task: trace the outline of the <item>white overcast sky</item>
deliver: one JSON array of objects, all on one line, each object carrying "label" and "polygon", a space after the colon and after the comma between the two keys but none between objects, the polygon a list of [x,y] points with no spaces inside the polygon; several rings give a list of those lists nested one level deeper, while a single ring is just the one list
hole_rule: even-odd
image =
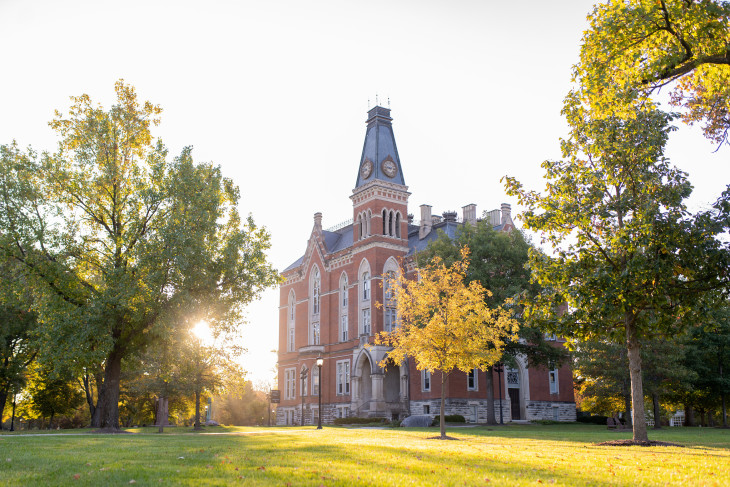
[{"label": "white overcast sky", "polygon": [[[155,130],[174,154],[192,144],[195,160],[216,162],[241,187],[241,208],[272,234],[271,262],[281,270],[303,254],[315,212],[322,211],[325,229],[352,217],[351,195],[362,147],[368,103],[390,100],[395,134],[410,199],[410,211],[418,217],[418,206],[427,203],[438,214],[476,202],[479,213],[509,201],[499,180],[505,174],[515,175],[529,188],[542,189],[540,162],[560,157],[559,138],[567,133],[560,112],[592,1],[382,1],[153,1],[52,1],[0,0],[0,143],[18,142],[42,150],[54,150],[57,138],[47,125],[55,109],[67,111],[70,95],[88,94],[107,108],[114,99],[113,83],[121,77],[136,87],[140,98],[163,106],[162,124]],[[690,204],[695,209],[713,202],[730,179],[727,148],[713,154],[714,146],[702,138],[698,129],[683,128],[673,135],[666,155],[687,172],[696,189]],[[278,290],[269,291],[249,309],[243,344],[250,350],[245,364],[255,381],[273,377],[278,330]]]}]

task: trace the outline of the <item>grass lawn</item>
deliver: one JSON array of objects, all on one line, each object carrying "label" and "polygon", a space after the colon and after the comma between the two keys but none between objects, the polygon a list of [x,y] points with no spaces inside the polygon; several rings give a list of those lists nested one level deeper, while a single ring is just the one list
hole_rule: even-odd
[{"label": "grass lawn", "polygon": [[101,435],[75,430],[56,435],[0,434],[0,485],[273,485],[277,486],[408,485],[537,485],[541,484],[614,486],[655,485],[730,485],[730,430],[699,428],[670,428],[650,432],[650,439],[681,444],[685,447],[598,447],[597,442],[631,437],[629,432],[613,432],[595,425],[567,424],[563,425],[510,425],[501,427],[451,428],[446,432],[458,441],[441,441],[428,438],[438,435],[438,429],[350,429],[328,426],[319,432],[311,427],[273,428],[209,428],[203,433],[193,433],[187,428],[171,428],[158,435],[154,429],[132,430],[135,434]]}]

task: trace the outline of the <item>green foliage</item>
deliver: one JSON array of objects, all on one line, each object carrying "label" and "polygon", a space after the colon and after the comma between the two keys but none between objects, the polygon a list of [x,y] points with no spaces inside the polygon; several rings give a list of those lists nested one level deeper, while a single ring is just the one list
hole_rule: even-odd
[{"label": "green foliage", "polygon": [[[445,415],[443,420],[447,423],[466,423],[466,420],[464,416],[457,414],[452,415]],[[435,416],[432,425],[435,426],[440,424],[440,416]]]},{"label": "green foliage", "polygon": [[607,423],[608,416],[600,415],[588,415],[586,416],[581,416],[577,417],[577,421],[581,423],[592,424],[602,425],[606,425]]},{"label": "green foliage", "polygon": [[116,84],[117,102],[107,111],[93,104],[88,96],[73,97],[68,116],[58,113],[50,125],[60,135],[59,151],[39,157],[31,149],[24,153],[13,144],[0,150],[0,189],[0,250],[24,267],[26,278],[36,297],[35,306],[44,325],[40,335],[44,363],[65,363],[78,369],[103,365],[104,373],[93,421],[97,426],[118,427],[119,380],[122,358],[144,350],[151,343],[150,329],[159,325],[174,328],[206,318],[219,334],[236,335],[243,307],[257,297],[261,290],[278,282],[278,275],[266,261],[265,251],[270,247],[269,235],[249,217],[242,219],[238,212],[239,189],[215,165],[194,163],[189,147],[170,162],[163,142],[153,140],[150,127],[157,124],[161,108],[146,102],[140,106],[134,88],[120,81]]},{"label": "green foliage", "polygon": [[563,348],[554,347],[544,340],[544,331],[532,323],[521,320],[522,310],[518,304],[521,294],[535,294],[540,287],[531,282],[531,276],[528,264],[531,245],[520,231],[498,232],[485,219],[474,225],[464,225],[458,229],[454,240],[440,230],[437,239],[429,243],[428,247],[417,254],[417,262],[419,266],[427,266],[436,256],[449,266],[460,259],[460,250],[465,247],[470,251],[470,258],[464,283],[478,282],[490,292],[484,295],[484,302],[491,308],[503,307],[512,311],[514,318],[520,322],[520,340],[509,341],[504,348],[504,355],[514,357],[525,356],[532,367],[553,365],[563,362],[568,356]]},{"label": "green foliage", "polygon": [[70,415],[83,404],[83,396],[73,376],[67,371],[49,368],[36,365],[29,373],[29,384],[27,388],[27,393],[30,397],[30,410],[42,418],[49,418],[49,428],[53,428],[53,418],[59,416]]},{"label": "green foliage", "polygon": [[[644,393],[642,383],[640,354],[642,341],[657,336],[674,336],[688,324],[700,319],[704,312],[704,296],[710,288],[722,285],[723,276],[718,274],[727,257],[716,237],[723,228],[706,213],[692,218],[686,211],[683,201],[692,191],[684,173],[671,166],[662,156],[670,130],[669,115],[656,111],[637,110],[631,118],[593,118],[572,94],[566,101],[564,113],[571,127],[570,137],[562,142],[564,160],[543,162],[547,184],[546,194],[525,190],[514,178],[505,178],[509,193],[516,196],[527,208],[523,216],[526,228],[539,232],[552,248],[552,255],[533,251],[529,258],[534,277],[544,291],[526,303],[526,314],[560,335],[584,340],[593,338],[627,344],[631,384],[633,411],[643,411]],[[634,423],[635,440],[647,440],[643,414],[637,414]],[[565,313],[556,317],[552,311],[562,304],[568,304]]]},{"label": "green foliage", "polygon": [[726,2],[683,0],[630,0],[626,1],[610,1],[596,5],[588,18],[590,25],[582,40],[579,63],[575,67],[574,78],[579,84],[580,97],[591,106],[595,117],[613,116],[632,117],[631,101],[637,98],[649,109],[652,105],[648,96],[667,84],[675,82],[671,99],[674,106],[685,108],[683,119],[689,124],[703,120],[705,136],[719,143],[727,139],[730,102],[730,59],[727,55],[727,40],[730,35],[730,4]]}]

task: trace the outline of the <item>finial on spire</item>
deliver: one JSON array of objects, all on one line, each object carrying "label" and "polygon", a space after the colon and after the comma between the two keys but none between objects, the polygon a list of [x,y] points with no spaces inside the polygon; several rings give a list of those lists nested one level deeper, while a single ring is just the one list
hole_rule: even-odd
[{"label": "finial on spire", "polygon": [[376,95],[376,106],[379,106],[379,100],[377,92]]},{"label": "finial on spire", "polygon": [[387,100],[388,108],[390,108],[390,99],[388,96]]}]

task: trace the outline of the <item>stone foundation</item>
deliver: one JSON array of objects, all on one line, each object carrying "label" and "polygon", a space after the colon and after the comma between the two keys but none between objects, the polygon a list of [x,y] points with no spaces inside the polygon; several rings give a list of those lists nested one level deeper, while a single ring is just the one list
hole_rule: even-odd
[{"label": "stone foundation", "polygon": [[527,420],[552,420],[564,422],[576,422],[576,408],[575,403],[546,401],[528,401],[526,408]]},{"label": "stone foundation", "polygon": [[[557,408],[557,421],[572,422],[576,421],[576,409],[574,403],[568,403],[545,401],[529,401],[526,408],[527,420],[554,420],[556,416],[554,408]],[[468,423],[487,423],[487,400],[456,399],[450,398],[445,401],[446,409],[444,414],[449,415],[458,414],[464,416]],[[410,406],[410,414],[415,415],[429,414],[434,417],[440,414],[440,399],[433,400],[411,401]],[[512,421],[510,399],[503,399],[501,403],[503,419],[506,422]],[[500,399],[494,399],[494,406],[496,422],[500,422]],[[425,406],[428,406],[429,412],[425,413]]]}]

